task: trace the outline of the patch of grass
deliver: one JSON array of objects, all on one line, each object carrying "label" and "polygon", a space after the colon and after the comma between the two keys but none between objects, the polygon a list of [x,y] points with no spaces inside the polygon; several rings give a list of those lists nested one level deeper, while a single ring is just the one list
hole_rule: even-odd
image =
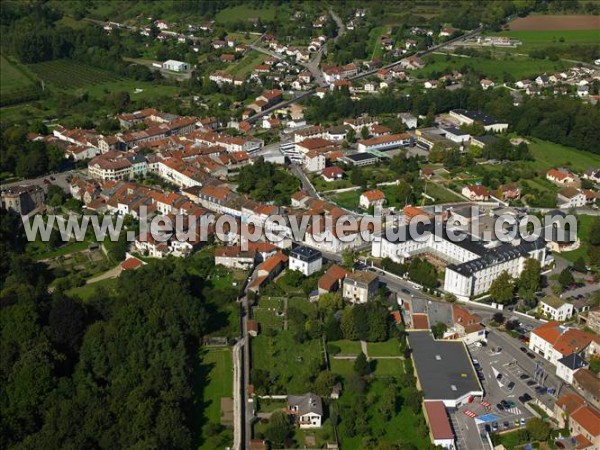
[{"label": "patch of grass", "polygon": [[403,360],[399,359],[378,359],[376,360],[372,360],[372,364],[373,364],[375,368],[374,375],[377,377],[400,377],[404,372]]},{"label": "patch of grass", "polygon": [[279,394],[305,392],[316,367],[321,366],[324,362],[321,342],[317,340],[311,340],[300,343],[295,340],[291,331],[281,331],[273,335],[262,333],[252,339],[252,353],[253,369],[263,369],[276,379],[274,389]]},{"label": "patch of grass", "polygon": [[228,348],[220,348],[218,349],[210,349],[203,355],[203,365],[208,366],[208,378],[204,393],[204,399],[208,404],[205,409],[207,418],[212,422],[217,424],[221,421],[220,402],[221,397],[231,397],[233,385],[233,374],[231,350]]},{"label": "patch of grass", "polygon": [[574,262],[581,257],[583,257],[587,264],[588,261],[588,252],[589,246],[588,239],[590,234],[591,226],[593,222],[594,218],[593,216],[582,215],[578,217],[578,228],[577,233],[581,243],[580,247],[575,250],[568,252],[560,253],[560,257],[562,257],[572,262]]},{"label": "patch of grass", "polygon": [[568,167],[577,172],[584,171],[591,167],[596,167],[600,166],[600,156],[592,153],[579,150],[550,142],[537,139],[530,139],[531,143],[529,146],[530,151],[535,158],[535,162],[530,164],[536,169],[546,171],[551,168],[564,166]]},{"label": "patch of grass", "polygon": [[350,210],[359,211],[359,200],[362,193],[362,189],[358,189],[351,191],[343,192],[332,195],[328,195],[329,199],[335,203],[339,206]]},{"label": "patch of grass", "polygon": [[399,342],[395,339],[391,339],[384,342],[375,342],[367,344],[367,349],[369,357],[390,356],[402,356],[400,352],[400,347]]},{"label": "patch of grass", "polygon": [[[14,61],[10,61],[3,56],[0,56],[0,79],[1,77],[0,87],[1,105],[10,105],[36,99],[41,95],[41,90],[38,85],[38,81],[35,76],[31,73],[22,65]],[[4,109],[3,111],[3,119],[4,117]]]},{"label": "patch of grass", "polygon": [[42,260],[54,258],[67,255],[73,253],[82,251],[87,249],[90,244],[88,241],[72,241],[52,250],[45,250],[45,243],[36,241],[28,244],[27,252],[31,254],[35,260]]},{"label": "patch of grass", "polygon": [[248,76],[254,70],[255,66],[263,63],[265,58],[268,56],[264,54],[255,50],[251,50],[246,53],[241,59],[234,63],[229,65],[226,70],[227,72],[237,76],[244,77]]},{"label": "patch of grass", "polygon": [[275,19],[276,5],[269,5],[268,7],[258,8],[254,8],[247,4],[237,6],[223,9],[216,16],[216,21],[220,23],[226,23],[230,22],[254,20],[259,18],[264,21],[269,21]]},{"label": "patch of grass", "polygon": [[538,60],[533,60],[526,56],[509,55],[503,58],[498,57],[493,59],[476,57],[466,57],[447,55],[434,54],[429,55],[424,58],[427,63],[426,67],[417,72],[417,75],[426,79],[430,79],[433,73],[447,73],[453,70],[460,70],[465,66],[482,75],[497,81],[502,81],[507,73],[516,80],[530,77],[534,77],[545,72],[551,73],[557,71],[566,69],[568,64],[560,61]]},{"label": "patch of grass", "polygon": [[85,285],[67,290],[66,293],[71,296],[76,296],[85,302],[91,298],[95,293],[98,289],[102,288],[106,289],[110,293],[116,293],[118,282],[118,278],[107,278],[109,279],[102,280],[95,283]]},{"label": "patch of grass", "polygon": [[336,359],[330,358],[331,372],[342,376],[345,378],[349,377],[354,371],[353,364],[354,366],[354,360],[350,359]]},{"label": "patch of grass", "polygon": [[359,341],[341,340],[333,341],[329,343],[338,347],[341,348],[340,355],[358,355],[361,351],[361,345]]},{"label": "patch of grass", "polygon": [[427,182],[425,192],[429,196],[435,198],[435,203],[444,203],[461,202],[465,199],[452,191],[437,183]]}]

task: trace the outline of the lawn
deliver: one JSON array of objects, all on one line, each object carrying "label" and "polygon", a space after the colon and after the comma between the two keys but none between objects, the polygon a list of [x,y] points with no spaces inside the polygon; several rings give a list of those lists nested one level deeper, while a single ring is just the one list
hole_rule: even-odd
[{"label": "lawn", "polygon": [[428,196],[435,198],[435,203],[445,203],[460,202],[465,201],[465,199],[452,191],[437,183],[427,182],[426,187],[424,191]]},{"label": "lawn", "polygon": [[530,151],[535,159],[535,163],[531,163],[535,169],[546,171],[551,168],[566,166],[577,172],[581,172],[586,170],[591,167],[600,167],[600,156],[592,153],[537,139],[530,139],[531,143],[529,146]]},{"label": "lawn", "polygon": [[262,333],[253,339],[251,348],[252,354],[253,370],[266,370],[273,379],[273,393],[282,394],[296,394],[305,392],[310,382],[310,378],[315,372],[315,368],[323,364],[323,350],[320,340],[311,340],[300,343],[295,340],[291,331],[281,331],[273,335]]},{"label": "lawn", "polygon": [[350,376],[354,371],[354,359],[336,359],[330,358],[330,370],[332,373],[340,375],[345,378]]},{"label": "lawn", "polygon": [[[201,409],[203,416],[202,423],[220,424],[221,418],[220,402],[222,397],[232,397],[233,381],[232,355],[230,348],[220,348],[218,349],[201,349],[201,361],[199,377],[198,381],[201,385],[203,390],[202,395],[202,400],[203,404]],[[207,435],[203,432],[202,441],[199,450],[211,450],[215,448],[223,448],[231,444],[232,438],[232,434],[229,428],[216,435],[214,434]]]},{"label": "lawn", "polygon": [[427,79],[431,78],[433,73],[447,73],[453,70],[461,70],[462,67],[469,67],[481,75],[496,81],[503,81],[505,75],[510,75],[511,78],[515,80],[534,77],[546,72],[550,73],[565,69],[569,67],[567,63],[559,61],[539,60],[533,60],[526,56],[508,55],[502,59],[498,58],[491,59],[487,58],[454,56],[448,55],[433,54],[424,58],[428,66],[415,73],[420,77]]},{"label": "lawn", "polygon": [[338,193],[332,195],[328,195],[329,199],[339,206],[346,209],[350,210],[359,211],[359,199],[363,191],[360,188],[355,190]]},{"label": "lawn", "polygon": [[76,296],[85,302],[91,298],[97,290],[101,288],[106,289],[110,293],[116,293],[117,286],[118,282],[118,278],[109,278],[90,284],[85,284],[85,285],[67,290],[66,293],[71,296]]},{"label": "lawn", "polygon": [[1,81],[0,86],[0,93],[3,95],[12,91],[30,87],[32,84],[32,77],[28,75],[23,67],[18,64],[8,60],[5,56],[0,56],[0,77]]},{"label": "lawn", "polygon": [[240,21],[244,21],[260,19],[263,21],[270,21],[275,18],[276,6],[274,5],[269,5],[268,7],[258,8],[254,8],[249,5],[245,4],[237,6],[223,9],[216,16],[216,21],[220,23],[224,23]]},{"label": "lawn", "polygon": [[233,379],[232,356],[230,348],[220,348],[218,349],[210,349],[206,351],[203,357],[203,365],[208,369],[207,382],[204,393],[204,399],[208,404],[205,410],[207,418],[212,422],[217,424],[221,421],[220,404],[221,397],[232,397]]},{"label": "lawn", "polygon": [[241,59],[236,62],[229,65],[226,70],[230,74],[246,78],[254,69],[256,65],[262,64],[267,56],[264,54],[255,50],[251,50],[246,53]]},{"label": "lawn", "polygon": [[361,351],[361,345],[359,341],[341,340],[336,341],[332,341],[327,344],[335,345],[341,349],[339,355],[358,355]]},{"label": "lawn", "polygon": [[400,359],[376,359],[371,361],[375,368],[374,375],[377,377],[397,377],[401,376],[404,372],[404,361]]},{"label": "lawn", "polygon": [[400,347],[399,342],[395,339],[391,339],[384,342],[375,342],[367,344],[367,349],[369,357],[402,356],[400,351]]},{"label": "lawn", "polygon": [[72,241],[52,250],[46,250],[46,246],[45,243],[34,241],[27,246],[27,253],[33,256],[34,259],[41,260],[55,258],[73,253],[82,251],[87,249],[90,244],[88,241]]},{"label": "lawn", "polygon": [[580,237],[581,244],[579,248],[575,250],[568,252],[560,253],[559,257],[563,257],[569,261],[574,262],[582,256],[588,263],[588,246],[589,248],[588,239],[592,223],[595,217],[586,215],[582,215],[578,217],[578,228],[577,232],[579,239]]}]

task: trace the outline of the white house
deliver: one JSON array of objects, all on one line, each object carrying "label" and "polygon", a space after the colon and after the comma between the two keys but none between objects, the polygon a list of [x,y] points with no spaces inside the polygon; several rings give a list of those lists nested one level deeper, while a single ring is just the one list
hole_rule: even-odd
[{"label": "white house", "polygon": [[586,366],[586,362],[576,353],[573,353],[562,358],[557,361],[556,371],[556,375],[570,384],[573,384],[573,376],[576,371]]},{"label": "white house", "polygon": [[298,246],[291,251],[289,257],[289,269],[298,271],[307,276],[309,276],[321,270],[322,266],[322,256],[321,252],[312,248],[303,246]]},{"label": "white house", "polygon": [[571,318],[573,314],[573,304],[567,302],[560,298],[552,296],[548,296],[541,299],[538,306],[539,308],[539,312],[544,315],[553,320],[560,321],[562,322]]},{"label": "white house", "polygon": [[322,401],[320,397],[313,393],[308,393],[301,396],[289,395],[287,398],[287,410],[289,414],[293,416],[295,421],[301,429],[312,428],[320,428],[322,423],[323,411]]},{"label": "white house", "polygon": [[413,129],[417,127],[417,118],[411,114],[409,113],[400,113],[398,116],[401,120],[404,125],[409,129]]},{"label": "white house", "polygon": [[364,209],[368,209],[372,206],[381,206],[385,199],[385,194],[379,190],[376,189],[364,192],[360,197],[359,202],[360,207]]},{"label": "white house", "polygon": [[472,185],[468,186],[465,186],[462,191],[462,195],[474,201],[484,201],[489,199],[489,192],[485,186],[479,185]]},{"label": "white house", "polygon": [[365,303],[376,294],[378,287],[378,278],[376,274],[366,271],[355,271],[348,274],[343,282],[343,298],[350,301],[352,303]]},{"label": "white house", "polygon": [[167,60],[162,64],[162,68],[168,70],[178,72],[185,72],[189,70],[190,68],[189,64],[188,64],[184,62],[173,60]]},{"label": "white house", "polygon": [[569,328],[555,321],[551,321],[542,325],[535,329],[530,334],[529,349],[541,356],[554,365],[557,365],[559,360],[573,353],[576,353],[587,357],[600,356],[600,338],[594,334],[573,328]]},{"label": "white house", "polygon": [[326,159],[325,154],[314,151],[310,151],[304,155],[304,169],[308,172],[318,172],[324,170],[326,166]]},{"label": "white house", "polygon": [[565,209],[577,207],[581,207],[585,206],[587,200],[585,194],[578,189],[574,187],[565,187],[558,192],[557,197],[557,201],[561,209]]}]

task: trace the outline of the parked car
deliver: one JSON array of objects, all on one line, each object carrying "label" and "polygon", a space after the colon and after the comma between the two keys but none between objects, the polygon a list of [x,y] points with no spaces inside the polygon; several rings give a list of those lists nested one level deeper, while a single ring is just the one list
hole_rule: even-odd
[{"label": "parked car", "polygon": [[484,428],[487,433],[491,433],[491,428],[489,424],[485,424]]},{"label": "parked car", "polygon": [[531,387],[536,385],[537,384],[534,380],[530,380],[526,382],[526,385]]},{"label": "parked car", "polygon": [[507,421],[505,421],[503,425],[504,425],[504,430],[508,430],[510,427],[510,423]]},{"label": "parked car", "polygon": [[498,431],[498,423],[496,422],[495,421],[492,425],[493,432],[494,431]]},{"label": "parked car", "polygon": [[496,408],[500,411],[504,411],[505,408],[504,407],[501,403],[498,403],[496,406]]},{"label": "parked car", "polygon": [[520,347],[520,351],[525,352],[523,353],[527,353],[527,349],[524,347]]},{"label": "parked car", "polygon": [[509,404],[506,400],[502,400],[501,402],[501,406],[502,405],[504,409],[508,409],[509,408]]},{"label": "parked car", "polygon": [[514,401],[510,400],[507,401],[508,407],[508,408],[512,408],[516,407],[516,405]]},{"label": "parked car", "polygon": [[522,397],[526,400],[524,401],[531,401],[532,399],[532,398],[528,393],[524,393]]},{"label": "parked car", "polygon": [[508,383],[507,388],[510,390],[514,389],[515,385],[515,383],[511,381],[511,382]]},{"label": "parked car", "polygon": [[529,375],[525,374],[522,374],[518,377],[522,380],[525,380],[530,378]]},{"label": "parked car", "polygon": [[524,418],[521,418],[520,421],[520,425],[523,426],[527,423],[526,422]]},{"label": "parked car", "polygon": [[498,373],[498,376],[497,374],[496,379],[500,381],[500,379],[501,381],[503,377],[502,373]]},{"label": "parked car", "polygon": [[527,356],[531,359],[535,359],[535,355],[532,353],[531,352],[527,352]]}]

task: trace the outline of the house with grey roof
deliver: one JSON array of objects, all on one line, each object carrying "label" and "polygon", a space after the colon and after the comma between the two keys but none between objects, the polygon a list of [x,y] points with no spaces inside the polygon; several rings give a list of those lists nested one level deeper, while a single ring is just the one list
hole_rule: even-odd
[{"label": "house with grey roof", "polygon": [[303,395],[289,395],[287,398],[287,410],[290,415],[293,416],[295,423],[301,428],[320,428],[322,423],[323,415],[323,407],[321,398],[315,394],[310,392]]}]

